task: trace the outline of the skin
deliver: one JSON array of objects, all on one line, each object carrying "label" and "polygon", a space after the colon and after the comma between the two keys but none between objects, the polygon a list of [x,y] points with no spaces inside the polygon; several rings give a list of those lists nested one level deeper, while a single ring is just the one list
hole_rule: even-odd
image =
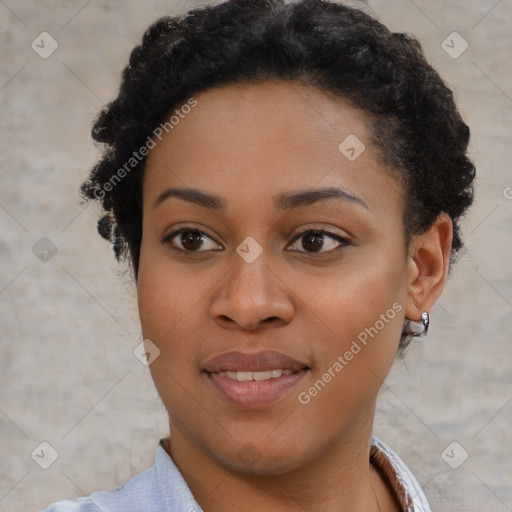
[{"label": "skin", "polygon": [[[143,231],[138,281],[138,301],[143,335],[161,349],[159,357],[149,366],[156,386],[169,415],[171,435],[164,445],[202,507],[206,512],[270,510],[283,511],[393,511],[399,509],[383,479],[369,462],[369,448],[377,395],[397,353],[404,317],[419,321],[422,311],[430,311],[445,286],[452,236],[452,224],[446,213],[406,248],[403,224],[404,191],[385,167],[370,140],[371,117],[314,88],[277,82],[263,84],[226,86],[197,94],[197,106],[154,146],[148,157],[143,186]],[[231,407],[213,388],[201,369],[209,358],[234,350],[253,353],[265,349],[277,350],[307,364],[310,369],[296,389],[276,403],[247,410]],[[300,404],[297,394],[308,390],[366,328],[371,326],[397,302],[403,308],[307,405]],[[330,199],[287,211],[278,211],[273,204],[277,194],[337,185],[362,199],[368,208],[344,199]],[[154,207],[159,195],[170,187],[194,188],[223,198],[224,210],[212,210],[172,196]],[[323,244],[319,253],[296,233],[307,228],[322,228],[351,242],[344,246],[327,234],[318,235]],[[182,246],[180,234],[163,244],[163,238],[184,225],[207,234],[202,243]],[[349,161],[337,147],[350,134],[355,134],[367,147],[355,161]],[[254,238],[264,251],[250,264],[238,255],[235,248],[248,236]],[[249,443],[259,459],[249,466],[238,454]]]}]

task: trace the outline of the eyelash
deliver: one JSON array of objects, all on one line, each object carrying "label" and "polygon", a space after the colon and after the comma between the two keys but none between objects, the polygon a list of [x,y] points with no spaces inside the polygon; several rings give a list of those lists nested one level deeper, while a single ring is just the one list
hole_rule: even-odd
[{"label": "eyelash", "polygon": [[[291,242],[293,244],[302,237],[308,234],[320,235],[324,235],[340,243],[340,246],[334,249],[327,251],[312,251],[292,250],[292,252],[299,252],[303,254],[314,255],[330,254],[346,246],[352,245],[349,240],[324,229],[316,228],[308,228],[296,234]],[[208,253],[219,249],[192,251],[178,248],[175,244],[171,243],[172,239],[183,233],[191,232],[200,234],[212,240],[214,239],[204,232],[196,228],[188,227],[183,227],[165,236],[161,243],[169,246],[174,250],[189,254]]]}]

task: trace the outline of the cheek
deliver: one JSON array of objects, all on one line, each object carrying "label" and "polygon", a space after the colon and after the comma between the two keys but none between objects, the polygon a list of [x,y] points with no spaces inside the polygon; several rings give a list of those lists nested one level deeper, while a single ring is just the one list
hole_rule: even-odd
[{"label": "cheek", "polygon": [[142,241],[137,288],[137,297],[140,320],[144,336],[155,342],[164,340],[192,307],[194,299],[194,290],[189,284],[185,283],[183,273],[178,271],[177,266],[170,265],[164,252],[153,244]]},{"label": "cheek", "polygon": [[186,411],[189,406],[190,397],[187,392],[190,380],[197,368],[197,363],[194,357],[195,350],[192,344],[193,340],[187,340],[186,334],[194,332],[194,325],[191,312],[197,300],[183,281],[183,277],[170,266],[159,260],[158,255],[151,259],[150,252],[141,253],[137,291],[137,297],[143,337],[152,341],[160,351],[158,356],[149,367],[156,388],[168,411]]},{"label": "cheek", "polygon": [[[403,323],[403,309],[398,290],[390,291],[388,279],[377,280],[377,276],[370,272],[365,280],[360,273],[356,279],[358,285],[352,288],[347,285],[343,291],[333,291],[329,295],[323,287],[321,297],[324,309],[320,310],[329,323],[330,333],[320,339],[316,350],[318,363],[310,379],[297,391],[298,415],[294,416],[304,431],[323,432],[323,440],[316,440],[321,444],[336,438],[344,428],[368,414],[382,384],[387,375],[396,355]],[[310,447],[313,451],[319,447]]]},{"label": "cheek", "polygon": [[191,321],[194,305],[197,301],[192,290],[183,281],[183,273],[179,273],[172,265],[166,264],[165,259],[160,256],[157,251],[146,249],[143,244],[140,261],[137,288],[137,297],[141,326],[144,339],[148,339],[157,346],[160,352],[158,356],[149,367],[159,394],[166,403],[180,401],[180,383],[188,379],[191,372],[195,370],[196,364],[193,358],[194,352],[191,341],[187,339],[186,333],[194,332],[194,326]]},{"label": "cheek", "polygon": [[[375,394],[386,376],[396,356],[403,325],[406,275],[405,270],[405,260],[401,261],[398,251],[393,259],[383,251],[380,256],[372,256],[371,261],[366,261],[363,254],[359,260],[357,267],[341,271],[326,284],[319,288],[309,287],[317,293],[308,293],[309,302],[323,322],[316,322],[323,333],[316,348],[319,363],[316,378],[322,380],[317,387],[322,390],[322,397],[318,406],[325,402],[326,410],[330,400],[340,404],[346,402],[354,406]],[[328,392],[324,392],[322,387],[326,380]],[[309,394],[305,399],[316,392],[313,388]]]}]

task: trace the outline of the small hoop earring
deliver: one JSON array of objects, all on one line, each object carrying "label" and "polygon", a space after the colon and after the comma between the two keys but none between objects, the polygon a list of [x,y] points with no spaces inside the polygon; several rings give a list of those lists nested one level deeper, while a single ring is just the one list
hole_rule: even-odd
[{"label": "small hoop earring", "polygon": [[421,323],[423,324],[423,328],[424,328],[421,334],[422,336],[426,336],[428,331],[429,325],[430,324],[429,313],[427,312],[423,312],[421,316]]}]

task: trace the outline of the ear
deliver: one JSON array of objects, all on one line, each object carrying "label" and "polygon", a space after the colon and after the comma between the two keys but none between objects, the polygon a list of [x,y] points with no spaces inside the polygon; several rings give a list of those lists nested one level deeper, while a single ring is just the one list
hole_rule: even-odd
[{"label": "ear", "polygon": [[443,291],[449,266],[453,233],[452,221],[447,213],[441,213],[429,229],[424,233],[414,238],[410,244],[408,258],[407,281],[407,295],[405,311],[405,316],[414,321],[420,321],[422,311],[430,311]]}]

